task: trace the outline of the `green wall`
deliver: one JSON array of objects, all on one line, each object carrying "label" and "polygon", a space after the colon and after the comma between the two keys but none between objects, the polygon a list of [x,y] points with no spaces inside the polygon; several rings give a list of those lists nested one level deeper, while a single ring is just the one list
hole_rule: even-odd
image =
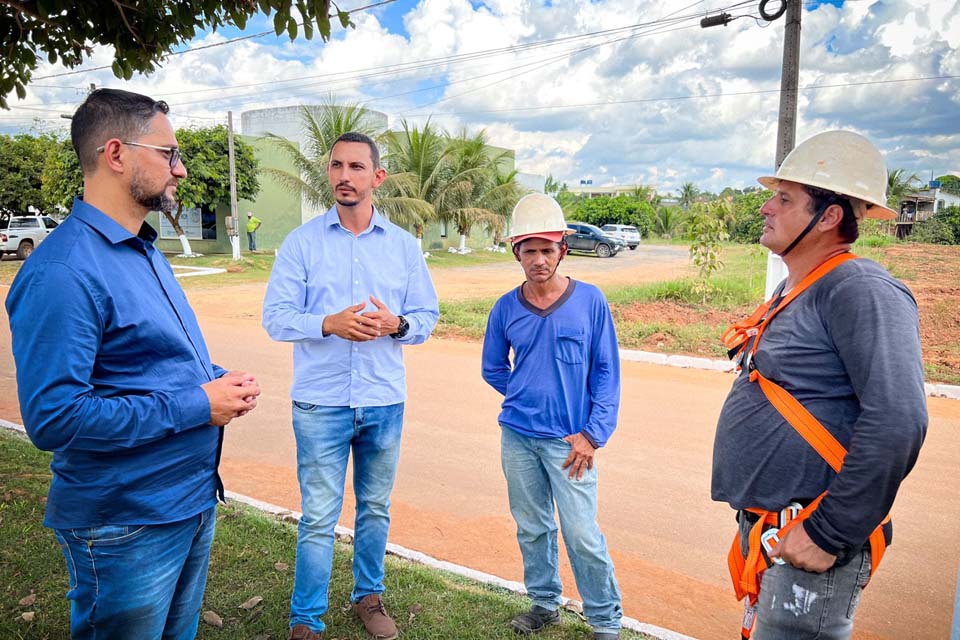
[{"label": "green wall", "polygon": [[[257,251],[272,251],[278,248],[288,233],[301,224],[301,212],[300,199],[284,189],[266,173],[261,172],[259,178],[261,190],[254,201],[240,199],[238,203],[238,215],[240,227],[240,243],[241,253],[247,253],[246,212],[253,211],[255,216],[261,219],[262,225],[257,234]],[[230,215],[229,203],[219,203],[217,207],[216,218],[217,240],[204,240],[190,239],[192,251],[205,254],[232,254],[232,249],[227,235],[225,219]],[[270,167],[295,172],[293,163],[269,141],[254,137],[236,136],[252,146],[262,169]],[[162,239],[155,244],[161,251],[178,253],[182,250],[178,239]],[[148,217],[148,222],[159,231],[159,213],[153,211]]]}]

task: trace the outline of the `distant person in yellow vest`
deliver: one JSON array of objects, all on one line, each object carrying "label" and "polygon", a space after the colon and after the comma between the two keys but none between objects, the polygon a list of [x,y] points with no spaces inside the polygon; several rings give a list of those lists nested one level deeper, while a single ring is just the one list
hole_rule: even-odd
[{"label": "distant person in yellow vest", "polygon": [[738,598],[748,598],[741,635],[756,640],[847,640],[851,636],[857,605],[893,534],[889,514],[902,481],[913,468],[926,432],[927,416],[917,305],[909,289],[876,263],[850,254],[862,218],[895,219],[895,212],[886,206],[887,171],[881,154],[865,137],[846,131],[827,131],[804,141],[789,154],[775,175],[757,179],[774,194],[759,210],[765,222],[759,243],[782,257],[790,273],[765,306],[724,333],[724,342],[741,369],[720,413],[714,444],[712,498],[736,509],[740,533],[727,558]]},{"label": "distant person in yellow vest", "polygon": [[248,238],[248,245],[249,251],[253,252],[257,250],[256,241],[256,233],[262,223],[260,219],[254,216],[253,212],[248,211],[247,216],[246,230]]}]

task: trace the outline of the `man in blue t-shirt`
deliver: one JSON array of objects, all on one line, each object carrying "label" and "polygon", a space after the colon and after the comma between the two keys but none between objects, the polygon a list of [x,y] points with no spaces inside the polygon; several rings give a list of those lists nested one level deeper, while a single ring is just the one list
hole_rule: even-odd
[{"label": "man in blue t-shirt", "polygon": [[596,521],[597,504],[595,451],[606,444],[616,426],[620,388],[618,345],[609,306],[598,288],[561,275],[556,271],[566,252],[566,226],[560,206],[550,197],[535,193],[521,198],[513,212],[513,253],[523,268],[527,281],[498,300],[489,316],[483,347],[482,372],[485,381],[504,396],[499,420],[502,430],[501,458],[524,565],[524,584],[533,602],[532,609],[515,617],[510,624],[517,633],[529,634],[558,623],[562,589],[558,568],[557,528],[553,511],[555,505],[585,614],[595,640],[618,639],[622,613],[620,593],[606,543]]}]

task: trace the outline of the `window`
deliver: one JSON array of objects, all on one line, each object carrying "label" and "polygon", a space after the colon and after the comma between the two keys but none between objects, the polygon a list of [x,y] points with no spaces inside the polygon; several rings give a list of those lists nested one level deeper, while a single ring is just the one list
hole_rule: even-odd
[{"label": "window", "polygon": [[33,229],[40,228],[40,220],[33,218],[15,218],[10,221],[9,228],[12,229]]},{"label": "window", "polygon": [[447,220],[440,220],[440,236],[445,239],[448,235],[448,224]]},{"label": "window", "polygon": [[58,223],[53,219],[48,217],[43,218],[44,225],[46,229],[53,229],[57,227]]}]

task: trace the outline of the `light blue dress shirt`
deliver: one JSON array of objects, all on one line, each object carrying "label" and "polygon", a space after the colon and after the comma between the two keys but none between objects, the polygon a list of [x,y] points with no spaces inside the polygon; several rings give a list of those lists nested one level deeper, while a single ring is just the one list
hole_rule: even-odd
[{"label": "light blue dress shirt", "polygon": [[[274,340],[294,342],[294,377],[291,395],[293,400],[317,405],[358,407],[383,406],[403,402],[406,397],[405,371],[401,346],[424,343],[439,319],[438,299],[421,251],[412,235],[387,220],[375,209],[369,227],[356,236],[341,225],[335,205],[327,213],[304,224],[289,234],[280,247],[270,278],[263,307],[263,326]],[[404,316],[411,328],[403,339],[386,336],[363,342],[348,341],[334,335],[322,336],[324,316],[337,313],[350,306],[365,302],[369,311],[377,310],[369,299],[371,295],[382,301],[393,314]]]}]

